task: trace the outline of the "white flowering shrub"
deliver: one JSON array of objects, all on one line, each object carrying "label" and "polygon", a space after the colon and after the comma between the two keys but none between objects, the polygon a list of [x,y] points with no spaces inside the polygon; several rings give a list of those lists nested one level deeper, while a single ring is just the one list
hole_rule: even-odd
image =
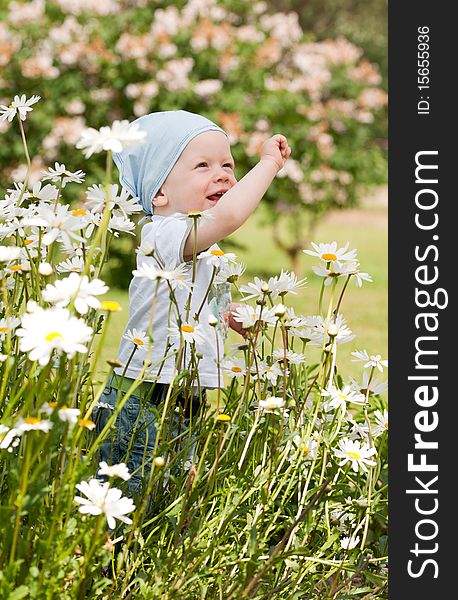
[{"label": "white flowering shrub", "polygon": [[[386,155],[380,143],[381,129],[375,122],[385,109],[387,99],[377,67],[364,57],[361,50],[344,38],[315,41],[310,33],[302,31],[296,13],[270,12],[264,2],[209,0],[149,2],[142,0],[86,0],[80,3],[63,0],[33,0],[26,3],[12,0],[0,8],[0,44],[0,103],[8,104],[18,89],[31,95],[39,87],[43,101],[37,109],[40,116],[31,125],[32,154],[40,156],[32,161],[31,182],[40,177],[43,164],[58,160],[75,170],[73,146],[87,127],[98,128],[117,119],[133,119],[155,110],[184,109],[200,113],[216,122],[229,133],[241,174],[250,169],[264,140],[281,129],[288,139],[294,152],[266,194],[271,224],[276,225],[281,217],[289,227],[288,236],[282,236],[280,227],[275,229],[276,242],[296,262],[307,237],[306,231],[329,209],[350,206],[354,202],[358,183],[378,183],[386,181]],[[25,170],[20,143],[0,148],[4,182],[14,179],[22,182]],[[88,182],[100,182],[104,167],[103,161],[93,160],[87,167]]]},{"label": "white flowering shrub", "polygon": [[[142,132],[124,122],[84,133],[77,145],[87,153],[107,152],[106,184],[83,188],[85,173],[57,162],[46,167],[33,185],[27,171],[24,182],[10,186],[0,201],[0,509],[3,530],[0,539],[0,587],[2,597],[59,598],[298,598],[387,597],[387,439],[388,417],[384,398],[386,359],[353,346],[354,336],[342,313],[349,284],[370,285],[371,275],[361,271],[356,250],[332,243],[315,243],[307,253],[316,263],[314,273],[323,280],[317,315],[296,314],[289,305],[290,294],[307,294],[307,281],[286,270],[264,282],[259,278],[239,288],[243,300],[234,312],[234,320],[241,325],[244,339],[219,359],[226,383],[191,421],[184,436],[178,436],[173,424],[184,415],[175,401],[179,393],[187,395],[199,371],[201,326],[197,315],[182,315],[168,333],[176,349],[177,376],[153,411],[158,424],[153,450],[145,451],[139,489],[130,485],[136,474],[128,467],[129,449],[115,461],[100,461],[99,451],[110,435],[123,405],[143,382],[155,331],[134,329],[125,333],[132,355],[143,352],[145,369],[111,408],[102,395],[112,372],[101,380],[100,353],[110,329],[110,314],[121,306],[103,298],[108,288],[101,277],[113,237],[131,233],[131,216],[137,212],[137,202],[111,182],[111,149],[141,140]],[[190,265],[171,265],[162,270],[145,264],[133,274],[169,288],[172,307],[177,288],[191,294]],[[193,258],[211,264],[215,282],[236,284],[243,269],[232,253],[207,252]],[[31,102],[19,96],[1,110],[19,129],[27,159],[31,165],[22,118],[29,119]],[[337,365],[341,345],[351,343],[362,370],[360,381],[347,378]],[[86,200],[75,208],[64,200],[77,188]],[[96,410],[109,410],[104,429],[95,430]],[[195,228],[207,215],[196,211],[182,217],[192,220]],[[191,355],[192,372],[180,368],[182,353]],[[321,359],[313,365],[308,357],[310,347],[317,350]],[[99,2],[99,10],[107,10],[115,4]],[[138,250],[148,256],[152,248],[142,247]],[[129,366],[110,361],[110,368]]]}]

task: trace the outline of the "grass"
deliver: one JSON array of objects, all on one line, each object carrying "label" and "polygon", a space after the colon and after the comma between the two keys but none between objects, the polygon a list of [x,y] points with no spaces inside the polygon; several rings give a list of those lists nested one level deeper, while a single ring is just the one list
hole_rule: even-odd
[{"label": "grass", "polygon": [[[331,213],[317,226],[313,242],[330,242],[334,240],[343,245],[348,241],[351,248],[357,248],[362,270],[372,275],[374,283],[363,283],[363,288],[357,288],[353,282],[348,287],[341,311],[346,318],[348,325],[356,336],[355,340],[339,347],[338,363],[345,379],[348,375],[359,377],[361,373],[361,365],[351,361],[351,352],[357,349],[366,349],[371,354],[381,354],[384,359],[387,355],[388,339],[387,331],[388,313],[387,293],[388,289],[387,256],[387,213],[385,207],[368,204],[361,208]],[[288,258],[274,245],[269,227],[261,224],[261,215],[257,213],[230,239],[245,247],[237,251],[238,260],[248,266],[241,283],[246,283],[255,276],[267,277],[281,273],[281,269],[289,269]],[[287,296],[286,301],[300,314],[318,314],[318,301],[321,279],[314,275],[311,265],[318,264],[316,259],[302,253],[300,260],[300,271],[296,275],[308,278],[308,285],[296,296]],[[123,308],[122,312],[112,313],[109,334],[102,352],[101,372],[107,371],[107,359],[116,358],[119,342],[128,318],[128,291],[113,288],[105,297],[119,302]],[[239,338],[234,332],[230,332],[228,343],[233,343]],[[309,359],[313,360],[313,350],[310,350]]]}]

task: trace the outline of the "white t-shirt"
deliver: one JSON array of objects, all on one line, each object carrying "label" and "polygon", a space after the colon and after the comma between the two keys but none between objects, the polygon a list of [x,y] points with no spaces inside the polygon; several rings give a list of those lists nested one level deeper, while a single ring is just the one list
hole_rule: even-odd
[{"label": "white t-shirt", "polygon": [[[157,268],[159,263],[162,267],[176,266],[184,262],[183,253],[185,242],[193,225],[186,220],[178,219],[174,216],[153,215],[152,219],[143,226],[141,233],[142,246],[149,245],[154,248],[154,257],[137,254],[137,268],[149,263]],[[149,359],[151,363],[144,376],[144,381],[156,381],[160,383],[170,383],[177,374],[175,355],[166,359],[161,367],[157,364],[164,358],[170,324],[177,322],[175,312],[171,307],[169,288],[162,279],[158,288],[156,304],[154,310],[152,333],[153,343]],[[199,324],[205,340],[197,346],[197,352],[204,356],[199,362],[198,373],[199,381],[194,380],[193,385],[205,388],[218,388],[217,343],[218,339],[220,361],[223,356],[223,343],[220,329],[212,327],[208,324],[208,318],[212,311],[207,297],[199,317]],[[129,318],[124,333],[135,328],[139,331],[148,332],[153,300],[156,292],[157,282],[143,277],[134,277],[129,286]],[[197,260],[195,282],[189,314],[189,323],[198,310],[209,287],[214,267],[206,264],[206,260]],[[143,362],[147,356],[146,343],[144,347],[138,347],[129,363],[125,376],[134,380],[143,368]],[[122,337],[119,348],[118,359],[124,366],[115,368],[116,375],[122,374],[134,348],[134,343]],[[175,295],[181,317],[184,323],[186,314],[185,305],[188,299],[189,290],[175,288]],[[192,261],[188,261],[186,279],[191,281]],[[220,385],[223,385],[223,377],[220,369]],[[189,346],[186,351],[187,361],[190,356]],[[219,249],[215,243],[210,249]],[[175,349],[180,345],[177,339]]]}]

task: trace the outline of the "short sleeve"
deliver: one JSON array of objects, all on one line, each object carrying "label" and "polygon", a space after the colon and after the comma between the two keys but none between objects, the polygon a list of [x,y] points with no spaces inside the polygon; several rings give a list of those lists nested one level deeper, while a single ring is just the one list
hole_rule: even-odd
[{"label": "short sleeve", "polygon": [[192,228],[192,222],[188,223],[184,220],[172,216],[161,218],[153,228],[153,238],[151,241],[158,259],[164,267],[171,265],[175,266],[184,262],[184,246],[188,236]]}]

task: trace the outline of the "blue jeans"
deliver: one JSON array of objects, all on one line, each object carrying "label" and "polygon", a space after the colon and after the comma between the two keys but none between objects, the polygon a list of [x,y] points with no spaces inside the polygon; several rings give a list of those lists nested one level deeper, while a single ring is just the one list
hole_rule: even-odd
[{"label": "blue jeans", "polygon": [[[136,395],[131,395],[127,400],[118,414],[111,430],[100,445],[100,460],[106,462],[111,465],[125,462],[131,475],[127,483],[131,493],[138,494],[147,482],[150,474],[158,428],[160,423],[161,413],[158,405],[164,402],[169,385],[156,383],[149,398],[141,398]],[[172,433],[167,434],[165,441],[173,440],[180,436],[181,448],[185,447],[188,451],[182,464],[187,460],[192,460],[195,448],[195,432],[191,436],[191,440],[185,435],[189,428],[191,420],[191,411],[187,409],[180,415],[172,409],[173,420],[166,430]],[[118,391],[110,382],[106,387],[95,408],[93,417],[96,424],[95,431],[98,437],[115,409]],[[194,397],[192,404],[192,413],[193,429],[200,406],[199,398]],[[183,404],[183,399],[179,395],[176,404]],[[124,393],[120,392],[118,402],[122,400]],[[173,447],[169,442],[167,449]],[[205,390],[201,398],[205,399]],[[162,439],[160,446],[164,448]]]}]

